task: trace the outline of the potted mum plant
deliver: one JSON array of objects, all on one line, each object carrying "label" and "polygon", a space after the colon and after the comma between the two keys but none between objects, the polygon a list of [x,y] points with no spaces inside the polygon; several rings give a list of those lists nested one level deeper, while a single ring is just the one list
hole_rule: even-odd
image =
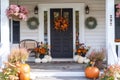
[{"label": "potted mum plant", "polygon": [[115,64],[111,65],[104,69],[104,72],[101,74],[100,79],[101,80],[120,80],[120,65],[118,64]]},{"label": "potted mum plant", "polygon": [[42,62],[43,63],[51,62],[52,61],[52,57],[50,55],[50,49],[49,51],[50,48],[47,43],[39,42],[41,43],[39,43],[37,48],[35,48],[36,57],[35,62],[38,63]]},{"label": "potted mum plant", "polygon": [[78,43],[80,42],[76,43],[76,48],[75,53],[74,60],[79,63],[88,63],[89,61],[89,60],[86,56],[86,55],[90,48],[90,46],[87,46],[83,43]]},{"label": "potted mum plant", "polygon": [[10,5],[6,12],[8,18],[11,19],[19,21],[20,20],[27,20],[28,12],[27,8],[23,7],[25,6],[16,5],[12,4],[14,5]]}]

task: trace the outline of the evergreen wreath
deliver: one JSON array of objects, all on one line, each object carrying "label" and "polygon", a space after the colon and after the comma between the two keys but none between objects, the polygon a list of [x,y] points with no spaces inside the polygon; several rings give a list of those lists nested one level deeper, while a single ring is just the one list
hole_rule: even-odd
[{"label": "evergreen wreath", "polygon": [[39,21],[37,17],[31,17],[27,20],[27,24],[29,28],[30,29],[37,29],[39,25]]},{"label": "evergreen wreath", "polygon": [[88,17],[85,21],[85,26],[90,29],[92,29],[96,28],[97,24],[97,20],[93,17]]}]

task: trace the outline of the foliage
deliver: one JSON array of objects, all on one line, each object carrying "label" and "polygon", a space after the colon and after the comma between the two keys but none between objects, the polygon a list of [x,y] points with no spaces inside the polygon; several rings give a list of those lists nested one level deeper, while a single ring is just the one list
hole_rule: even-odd
[{"label": "foliage", "polygon": [[80,56],[85,57],[86,53],[89,51],[90,47],[85,45],[86,44],[81,43],[80,45],[79,42],[76,46],[76,54],[78,55],[82,55]]},{"label": "foliage", "polygon": [[89,56],[88,57],[90,60],[89,64],[87,64],[91,66],[93,61],[94,63],[95,61],[95,66],[99,68],[100,69],[104,67],[103,64],[103,59],[104,61],[106,51],[103,49],[99,50],[93,50]]},{"label": "foliage", "polygon": [[1,72],[0,73],[0,80],[19,80],[19,75],[18,77],[19,71],[16,64],[12,64],[8,62],[9,63],[5,63],[6,67],[2,69],[4,70]]},{"label": "foliage", "polygon": [[45,55],[49,53],[49,47],[47,43],[42,43],[42,42],[37,45],[39,45],[36,49],[35,47],[35,51],[37,54],[36,53],[37,57],[39,53],[41,55]]},{"label": "foliage", "polygon": [[20,20],[26,20],[27,19],[28,11],[24,6],[14,5],[10,5],[8,9],[7,8],[7,13],[6,13],[8,18],[11,19],[15,20],[13,19],[17,20],[15,19]]},{"label": "foliage", "polygon": [[62,31],[66,31],[67,30],[69,26],[67,18],[61,17],[62,16],[58,17],[59,18],[55,19],[54,23],[56,31],[57,30]]},{"label": "foliage", "polygon": [[29,54],[27,50],[24,48],[15,48],[17,49],[13,49],[8,57],[8,61],[11,63],[20,62],[25,62],[28,58]]},{"label": "foliage", "polygon": [[4,67],[2,72],[0,72],[0,80],[19,80],[20,69],[20,65],[21,63],[26,61],[29,55],[29,54],[26,49],[22,48],[17,48],[13,49],[8,57],[8,62],[5,63],[5,69]]},{"label": "foliage", "polygon": [[105,50],[103,49],[99,50],[93,50],[89,56],[87,57],[92,61],[103,61],[103,60],[105,57]]},{"label": "foliage", "polygon": [[120,65],[116,64],[108,66],[105,70],[104,68],[104,73],[102,75],[101,73],[100,80],[117,80],[115,79],[119,80],[120,78]]}]

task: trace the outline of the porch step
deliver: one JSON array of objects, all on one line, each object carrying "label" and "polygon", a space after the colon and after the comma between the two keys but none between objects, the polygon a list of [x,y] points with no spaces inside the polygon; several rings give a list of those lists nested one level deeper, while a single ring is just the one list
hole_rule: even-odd
[{"label": "porch step", "polygon": [[31,71],[30,76],[31,74],[31,80],[89,80],[91,79],[87,79],[83,76],[85,76],[84,73],[85,72],[72,72],[68,71],[70,72],[56,71],[45,71],[41,70],[43,71]]},{"label": "porch step", "polygon": [[[84,72],[60,72],[56,71],[58,72],[54,71],[53,72],[49,72],[45,71],[47,72],[42,71],[40,72],[32,72],[30,73],[31,77],[31,80],[94,80],[92,79],[87,79],[84,74]],[[98,78],[97,80],[99,80]]]},{"label": "porch step", "polygon": [[94,79],[89,79],[85,78],[84,70],[86,66],[86,64],[80,64],[73,62],[53,62],[49,63],[28,63],[31,67],[31,71],[30,76],[31,74],[31,80],[92,80]]},{"label": "porch step", "polygon": [[88,79],[84,77],[37,77],[34,79],[31,80],[94,80],[92,79]]}]

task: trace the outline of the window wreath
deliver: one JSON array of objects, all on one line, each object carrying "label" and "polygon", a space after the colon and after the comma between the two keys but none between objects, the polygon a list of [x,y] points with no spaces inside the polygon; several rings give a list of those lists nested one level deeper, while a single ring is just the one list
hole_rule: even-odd
[{"label": "window wreath", "polygon": [[27,24],[29,28],[30,29],[37,29],[39,25],[39,21],[37,17],[31,17],[27,20]]},{"label": "window wreath", "polygon": [[85,24],[87,28],[92,29],[96,28],[97,24],[97,20],[93,17],[89,17],[85,20]]}]

